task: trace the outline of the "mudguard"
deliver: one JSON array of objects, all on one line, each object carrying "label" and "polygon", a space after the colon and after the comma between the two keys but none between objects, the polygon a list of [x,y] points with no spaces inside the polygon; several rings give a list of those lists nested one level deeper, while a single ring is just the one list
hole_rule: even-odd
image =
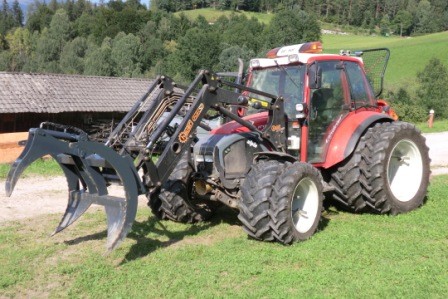
[{"label": "mudguard", "polygon": [[329,168],[344,160],[346,158],[354,151],[359,141],[366,130],[377,122],[392,122],[393,120],[389,115],[372,111],[359,111],[348,114],[341,123],[330,136],[330,142],[328,143],[326,157],[324,162],[316,166],[324,168]]},{"label": "mudguard", "polygon": [[[138,195],[145,193],[145,188],[139,177],[133,164],[133,160],[127,155],[120,155],[111,148],[97,142],[89,141],[86,134],[79,130],[68,132],[38,128],[30,129],[27,143],[23,152],[13,164],[8,174],[5,187],[7,196],[11,195],[20,176],[27,167],[37,159],[46,155],[51,155],[58,163],[66,176],[69,190],[68,203],[65,213],[53,234],[60,232],[74,222],[94,203],[104,206],[107,216],[108,229],[107,242],[107,249],[112,250],[118,246],[130,230],[136,215],[138,199]],[[111,176],[123,184],[125,192],[125,198],[123,198],[108,195],[107,187]]]}]

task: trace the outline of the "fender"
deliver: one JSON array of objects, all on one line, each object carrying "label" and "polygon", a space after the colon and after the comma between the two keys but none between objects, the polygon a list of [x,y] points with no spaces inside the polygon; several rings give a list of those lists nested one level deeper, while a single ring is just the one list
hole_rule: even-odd
[{"label": "fender", "polygon": [[395,121],[389,115],[372,111],[355,111],[346,116],[343,121],[336,130],[328,145],[325,162],[314,165],[320,167],[327,169],[342,161],[350,155],[355,149],[359,141],[366,130],[374,124],[380,122],[390,122]]},{"label": "fender", "polygon": [[298,161],[299,160],[295,157],[289,154],[282,152],[269,151],[265,151],[263,152],[259,152],[255,154],[254,155],[254,162],[256,162],[260,160],[264,157],[272,158],[279,161],[285,161],[293,163]]}]

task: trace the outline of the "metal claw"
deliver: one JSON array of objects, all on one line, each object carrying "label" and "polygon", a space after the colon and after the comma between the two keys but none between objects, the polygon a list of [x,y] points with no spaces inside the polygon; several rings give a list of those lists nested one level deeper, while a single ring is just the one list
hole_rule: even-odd
[{"label": "metal claw", "polygon": [[[19,157],[13,164],[8,174],[5,186],[7,196],[11,195],[20,176],[26,168],[37,159],[46,155],[51,155],[61,167],[67,179],[69,195],[67,208],[60,222],[53,235],[63,230],[77,220],[94,203],[105,206],[108,225],[107,250],[112,250],[116,248],[129,232],[136,215],[138,195],[147,192],[137,173],[132,160],[129,156],[119,154],[111,148],[98,143],[89,141],[75,135],[71,135],[38,128],[30,130],[28,139],[25,149]],[[107,184],[105,170],[116,174],[116,178],[123,184],[125,191],[125,198],[116,197],[108,195]]]}]

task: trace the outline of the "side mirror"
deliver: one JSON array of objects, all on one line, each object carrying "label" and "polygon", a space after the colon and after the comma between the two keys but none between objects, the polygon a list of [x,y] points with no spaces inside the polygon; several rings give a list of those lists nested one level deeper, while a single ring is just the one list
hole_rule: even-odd
[{"label": "side mirror", "polygon": [[311,64],[308,69],[309,87],[311,89],[319,89],[321,88],[322,78],[322,70],[319,66],[317,62],[315,62]]}]

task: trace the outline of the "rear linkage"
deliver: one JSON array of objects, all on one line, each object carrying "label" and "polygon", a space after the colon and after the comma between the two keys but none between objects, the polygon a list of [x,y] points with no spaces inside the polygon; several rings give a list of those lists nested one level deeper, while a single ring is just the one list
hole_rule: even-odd
[{"label": "rear linkage", "polygon": [[[53,235],[61,231],[76,221],[93,204],[103,205],[106,211],[108,227],[107,242],[107,250],[114,250],[129,232],[135,219],[139,195],[155,192],[166,181],[185,151],[196,141],[195,131],[198,126],[210,130],[202,121],[211,108],[219,114],[237,122],[255,132],[276,150],[285,151],[286,145],[283,99],[267,93],[249,88],[239,84],[225,81],[215,74],[203,69],[183,94],[174,91],[175,85],[169,77],[159,76],[144,95],[138,100],[109,136],[104,144],[90,141],[86,133],[77,128],[50,123],[42,123],[40,127],[30,129],[27,143],[22,153],[13,164],[8,174],[5,186],[7,196],[11,195],[20,176],[27,167],[37,159],[46,155],[52,156],[61,167],[67,179],[69,192],[67,209]],[[248,106],[248,99],[239,93],[222,88],[223,85],[267,97],[273,99],[266,107],[256,106],[269,110],[270,122],[262,132],[252,124],[227,109],[229,105]],[[124,198],[109,195],[107,187],[112,183],[123,184],[125,193]],[[155,163],[152,158],[156,150],[163,143],[163,150]],[[176,117],[182,117],[182,121],[174,127],[170,125]],[[141,179],[139,175],[140,170],[144,171]]]}]

